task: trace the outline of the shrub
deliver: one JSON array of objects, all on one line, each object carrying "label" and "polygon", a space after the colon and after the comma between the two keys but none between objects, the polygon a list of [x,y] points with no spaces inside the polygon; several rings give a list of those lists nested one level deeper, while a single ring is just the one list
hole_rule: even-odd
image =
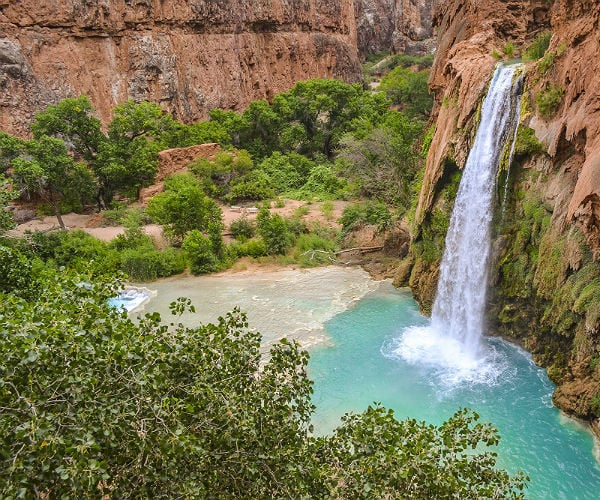
[{"label": "shrub", "polygon": [[130,279],[138,281],[149,281],[183,272],[185,268],[185,261],[180,253],[172,248],[162,251],[152,248],[145,248],[131,249],[122,250],[120,254],[120,269],[128,275]]},{"label": "shrub", "polygon": [[564,90],[557,86],[550,86],[536,96],[535,100],[540,116],[546,119],[554,115],[561,103]]},{"label": "shrub", "polygon": [[267,249],[267,253],[271,255],[280,254],[285,254],[290,246],[292,238],[285,220],[278,214],[271,215],[267,207],[262,207],[257,218],[258,232],[264,241]]},{"label": "shrub", "polygon": [[392,222],[392,217],[390,212],[385,204],[378,202],[366,202],[364,203],[351,205],[345,208],[340,219],[343,228],[343,232],[347,232],[359,225],[366,224],[375,225],[379,230],[383,230],[390,226]]},{"label": "shrub", "polygon": [[211,240],[207,237],[197,230],[191,230],[183,241],[182,248],[187,258],[192,273],[197,274],[202,274],[217,271],[219,268],[219,260],[215,254]]},{"label": "shrub", "polygon": [[244,215],[239,218],[232,221],[229,227],[229,229],[232,235],[236,240],[243,241],[247,240],[253,237],[255,232],[255,228],[253,223]]},{"label": "shrub", "polygon": [[555,62],[556,54],[552,52],[547,52],[544,56],[538,63],[538,68],[541,74],[544,75],[551,69]]},{"label": "shrub", "polygon": [[520,123],[517,133],[514,154],[518,156],[532,156],[538,154],[542,154],[546,152],[545,147],[538,140],[533,129]]},{"label": "shrub", "polygon": [[524,54],[524,58],[527,60],[537,60],[543,57],[549,46],[552,33],[550,32],[542,32],[537,35],[531,45],[527,49]]},{"label": "shrub", "polygon": [[515,47],[513,42],[507,42],[503,49],[503,53],[509,58],[512,58],[514,55]]}]

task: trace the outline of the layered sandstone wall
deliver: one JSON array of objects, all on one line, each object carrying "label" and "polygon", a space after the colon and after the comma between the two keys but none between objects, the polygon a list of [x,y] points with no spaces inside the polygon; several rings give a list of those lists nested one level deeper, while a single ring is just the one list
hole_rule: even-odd
[{"label": "layered sandstone wall", "polygon": [[[552,33],[545,59],[527,62],[520,134],[532,133],[513,163],[509,181],[504,185],[505,170],[500,173],[498,204],[503,203],[505,185],[508,193],[504,216],[495,222],[493,285],[490,300],[490,330],[523,344],[532,352],[536,361],[546,367],[558,387],[553,399],[558,406],[572,414],[591,420],[600,434],[600,280],[600,83],[597,77],[600,72],[600,0],[557,0],[552,3],[534,0],[492,0],[485,2],[445,0],[434,22],[439,32],[438,49],[429,84],[436,97],[436,128],[429,153],[416,215],[420,227],[414,236],[417,241],[424,236],[422,227],[434,231],[432,214],[444,209],[442,194],[452,173],[462,169],[474,137],[480,105],[498,57],[510,45],[518,57],[541,31]],[[435,293],[439,259],[427,258],[415,251],[410,283],[422,304],[430,304]],[[560,96],[556,105],[544,113],[538,100],[550,91]]]},{"label": "layered sandstone wall", "polygon": [[387,50],[398,53],[421,54],[433,53],[435,49],[435,40],[432,22],[435,11],[442,0],[355,0],[356,9],[358,48],[361,55]]},{"label": "layered sandstone wall", "polygon": [[160,0],[67,0],[60,2],[48,2],[0,0],[0,129],[23,135],[35,112],[63,98],[87,94],[104,122],[108,121],[111,108],[129,98],[157,102],[185,123],[203,118],[211,108],[242,109],[252,100],[270,97],[291,87],[296,81],[319,77],[335,77],[351,82],[360,81],[361,71],[357,51],[355,11],[352,0],[227,0],[223,1],[199,0],[164,2]]}]

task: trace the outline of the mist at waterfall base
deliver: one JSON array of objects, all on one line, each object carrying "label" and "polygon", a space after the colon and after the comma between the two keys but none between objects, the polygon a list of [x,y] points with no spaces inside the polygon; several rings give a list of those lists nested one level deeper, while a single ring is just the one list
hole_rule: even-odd
[{"label": "mist at waterfall base", "polygon": [[[498,338],[483,338],[481,342],[481,357],[473,359],[466,357],[459,363],[453,362],[455,355],[465,355],[458,346],[448,343],[430,327],[429,320],[419,315],[416,304],[409,292],[395,289],[386,281],[350,309],[336,316],[324,325],[333,345],[320,345],[311,349],[309,375],[315,382],[313,398],[316,410],[313,421],[317,433],[328,433],[340,424],[340,417],[347,412],[361,412],[375,401],[394,410],[397,419],[414,418],[439,425],[461,407],[468,407],[479,413],[482,420],[490,422],[499,430],[502,439],[498,448],[498,466],[513,472],[521,470],[531,477],[526,497],[538,499],[598,499],[600,490],[600,465],[593,457],[594,441],[590,432],[573,420],[566,418],[552,405],[551,396],[554,389],[544,370],[536,366],[526,352]],[[424,335],[428,342],[414,342],[414,337]],[[429,342],[437,346],[425,352],[423,347]]]},{"label": "mist at waterfall base", "polygon": [[496,173],[505,147],[512,148],[520,110],[520,80],[516,78],[517,66],[499,66],[494,74],[482,106],[481,119],[473,146],[466,161],[447,233],[436,296],[430,323],[419,317],[409,295],[393,305],[396,296],[364,299],[353,313],[337,316],[326,326],[336,345],[336,350],[322,350],[313,356],[311,371],[316,382],[317,428],[331,430],[331,416],[362,409],[375,400],[395,410],[398,416],[418,418],[439,424],[460,407],[470,407],[498,427],[504,440],[500,454],[499,465],[513,472],[521,469],[531,476],[530,498],[600,498],[600,470],[591,457],[592,438],[579,432],[570,420],[562,419],[551,403],[552,386],[543,371],[534,366],[525,353],[501,340],[483,337]]}]

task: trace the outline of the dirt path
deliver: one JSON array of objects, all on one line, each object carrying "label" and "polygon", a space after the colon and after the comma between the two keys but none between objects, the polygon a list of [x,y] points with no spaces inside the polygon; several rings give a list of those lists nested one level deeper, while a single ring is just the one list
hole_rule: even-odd
[{"label": "dirt path", "polygon": [[[292,217],[299,209],[303,213],[302,218],[306,223],[317,222],[330,227],[339,227],[337,220],[341,217],[343,210],[349,203],[345,201],[332,201],[333,209],[330,213],[324,213],[323,203],[318,202],[312,203],[295,200],[285,200],[283,207],[276,207],[271,209],[271,213],[277,213],[285,217]],[[116,226],[104,225],[101,216],[97,213],[89,215],[71,213],[62,215],[66,227],[71,230],[80,229],[97,238],[106,241],[110,241],[124,232],[123,226]],[[27,231],[50,231],[59,228],[56,216],[45,216],[36,218],[19,225],[7,234],[14,236],[21,236]],[[258,210],[254,207],[236,207],[222,206],[223,220],[227,230],[231,222],[245,215],[251,220],[255,218]],[[162,235],[162,228],[158,225],[153,224],[144,226],[144,231],[149,235],[160,245],[166,244]]]}]

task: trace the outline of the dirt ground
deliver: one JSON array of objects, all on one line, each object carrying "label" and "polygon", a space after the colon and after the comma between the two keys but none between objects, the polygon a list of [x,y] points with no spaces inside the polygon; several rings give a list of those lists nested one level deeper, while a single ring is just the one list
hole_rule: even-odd
[{"label": "dirt ground", "polygon": [[[271,213],[277,213],[285,217],[293,216],[297,210],[309,211],[301,217],[308,224],[314,221],[330,227],[341,227],[337,220],[341,217],[343,209],[350,203],[345,201],[332,201],[333,209],[330,214],[324,214],[322,209],[323,203],[319,202],[310,202],[294,200],[284,200],[284,207],[271,207]],[[68,229],[81,229],[99,239],[109,241],[122,234],[125,229],[121,226],[106,225],[102,219],[101,214],[96,213],[87,215],[70,213],[62,216],[64,223]],[[59,227],[58,222],[55,216],[46,216],[37,218],[19,225],[8,234],[21,237],[26,231],[50,231]],[[227,231],[232,221],[245,215],[251,220],[257,217],[258,208],[254,207],[221,206],[223,215],[223,220]],[[145,232],[153,238],[159,245],[164,244],[161,226],[153,224],[144,226]]]}]

